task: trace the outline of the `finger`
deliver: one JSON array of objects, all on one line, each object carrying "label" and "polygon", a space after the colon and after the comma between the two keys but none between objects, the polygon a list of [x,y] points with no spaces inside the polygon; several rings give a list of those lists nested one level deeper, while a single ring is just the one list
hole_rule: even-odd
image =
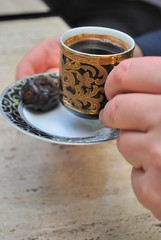
[{"label": "finger", "polygon": [[124,157],[133,167],[138,169],[140,168],[144,170],[145,172],[149,169],[154,168],[161,169],[161,150],[160,146],[161,138],[161,125],[158,129],[158,127],[151,130],[145,133],[141,132],[133,131],[120,130],[119,135],[117,139],[117,145],[118,149],[120,152]]},{"label": "finger", "polygon": [[21,61],[17,67],[16,75],[16,79],[18,79],[37,73],[44,72],[51,68],[55,67],[59,67],[60,54],[59,39],[58,37],[51,37],[41,43],[30,51]]},{"label": "finger", "polygon": [[132,185],[135,195],[136,193],[137,198],[142,205],[148,209],[151,210],[155,217],[156,217],[159,219],[161,219],[161,183],[160,171],[159,171],[156,169],[151,169],[151,171],[145,172],[142,171],[142,169],[137,169],[133,168],[131,177]]},{"label": "finger", "polygon": [[102,111],[101,111],[99,116],[101,120],[105,127],[114,128],[118,128],[124,130],[133,130],[146,132],[147,131],[155,125],[160,125],[161,117],[160,105],[161,101],[161,95],[160,95],[132,93],[130,94],[121,94],[116,96],[107,103]]},{"label": "finger", "polygon": [[109,99],[116,95],[120,93],[131,92],[153,93],[161,93],[161,67],[160,69],[161,63],[161,57],[143,57],[138,58],[133,58],[126,60],[122,61],[119,65],[112,70],[107,79],[105,86],[105,92],[107,96]]},{"label": "finger", "polygon": [[134,168],[138,169],[142,169],[145,171],[147,171],[149,167],[150,163],[149,162],[149,156],[146,156],[147,146],[146,137],[147,139],[147,134],[141,132],[131,131],[121,130],[117,139],[117,146],[119,151],[123,156]]}]

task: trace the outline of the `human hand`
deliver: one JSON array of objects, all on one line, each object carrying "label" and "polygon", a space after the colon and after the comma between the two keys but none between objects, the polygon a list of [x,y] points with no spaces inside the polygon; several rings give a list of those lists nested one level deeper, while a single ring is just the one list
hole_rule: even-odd
[{"label": "human hand", "polygon": [[42,42],[35,47],[28,53],[24,57],[20,62],[17,67],[16,74],[16,79],[20,79],[37,73],[53,71],[58,71],[60,58],[59,36],[55,36],[47,39]]},{"label": "human hand", "polygon": [[112,70],[107,79],[105,86],[105,92],[109,101],[100,113],[100,119],[106,127],[113,128],[120,128],[120,133],[117,142],[117,147],[126,160],[133,166],[131,177],[132,185],[134,191],[138,199],[142,204],[145,207],[152,211],[152,212],[156,218],[161,219],[161,67],[161,57],[143,57],[141,58],[134,58],[123,61],[116,67]]}]

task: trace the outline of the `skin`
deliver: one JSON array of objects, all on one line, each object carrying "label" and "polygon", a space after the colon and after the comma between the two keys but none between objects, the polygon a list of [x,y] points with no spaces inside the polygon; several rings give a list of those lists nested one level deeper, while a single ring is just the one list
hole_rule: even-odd
[{"label": "skin", "polygon": [[120,133],[116,143],[119,150],[124,157],[132,166],[131,180],[133,189],[140,203],[152,212],[156,218],[161,219],[161,113],[160,109],[161,95],[161,80],[160,82],[161,71],[160,67],[161,63],[161,57],[142,57],[140,58],[135,58],[126,60],[119,64],[109,75],[105,85],[105,92],[107,97],[110,101],[106,105],[104,109],[100,113],[100,119],[106,127],[115,128],[120,128]]},{"label": "skin", "polygon": [[16,78],[17,80],[31,75],[43,72],[47,72],[58,71],[60,58],[59,38],[59,36],[55,36],[47,39],[42,42],[29,51],[23,58],[19,63],[16,70]]},{"label": "skin", "polygon": [[[120,128],[120,133],[117,142],[117,146],[120,152],[124,157],[132,166],[131,180],[133,189],[140,203],[152,212],[156,218],[161,219],[161,135],[161,108],[159,103],[161,103],[161,57],[142,57],[142,51],[137,45],[134,52],[134,58],[125,60],[112,70],[107,79],[105,86],[105,92],[107,97],[110,101],[106,105],[104,109],[100,113],[100,119],[104,125],[104,126],[112,128]],[[20,79],[30,75],[42,72],[58,71],[60,56],[59,41],[59,37],[55,36],[47,39],[31,50],[21,61],[17,66],[16,79]]]}]

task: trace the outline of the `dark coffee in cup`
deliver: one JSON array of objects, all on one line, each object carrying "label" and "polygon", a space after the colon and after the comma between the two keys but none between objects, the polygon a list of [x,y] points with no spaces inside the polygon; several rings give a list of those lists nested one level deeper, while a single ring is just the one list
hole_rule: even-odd
[{"label": "dark coffee in cup", "polygon": [[99,55],[109,55],[121,53],[128,49],[128,46],[126,46],[125,42],[124,42],[119,39],[109,36],[104,35],[88,34],[82,34],[70,38],[64,43],[72,49],[83,53]]}]

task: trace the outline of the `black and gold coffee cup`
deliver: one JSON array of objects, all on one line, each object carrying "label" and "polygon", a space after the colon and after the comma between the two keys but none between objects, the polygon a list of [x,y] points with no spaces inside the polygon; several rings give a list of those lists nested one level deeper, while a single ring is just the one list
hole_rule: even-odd
[{"label": "black and gold coffee cup", "polygon": [[64,106],[78,116],[85,118],[97,119],[100,111],[103,108],[107,101],[104,91],[104,85],[110,71],[118,64],[122,61],[133,56],[133,52],[135,45],[134,40],[127,34],[117,30],[108,28],[98,27],[77,27],[79,28],[74,28],[67,31],[60,36],[61,57],[60,62],[60,100]]}]

